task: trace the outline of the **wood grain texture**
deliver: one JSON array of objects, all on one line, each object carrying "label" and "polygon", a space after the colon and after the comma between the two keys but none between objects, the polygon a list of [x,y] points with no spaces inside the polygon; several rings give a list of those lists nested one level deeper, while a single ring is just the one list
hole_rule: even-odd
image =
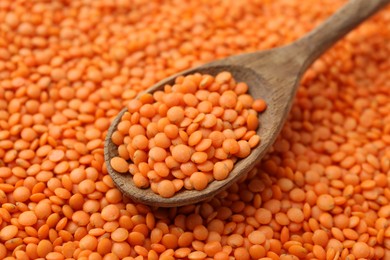
[{"label": "wood grain texture", "polygon": [[115,184],[123,193],[134,201],[157,207],[171,207],[191,204],[211,198],[228,187],[251,170],[263,157],[278,135],[289,113],[301,76],[312,63],[316,59],[347,33],[370,16],[388,4],[390,0],[352,0],[316,29],[299,40],[287,46],[264,51],[233,56],[176,74],[158,83],[146,91],[150,93],[163,89],[165,84],[171,84],[178,75],[186,75],[198,72],[205,74],[215,75],[222,71],[230,71],[236,80],[246,82],[249,86],[249,93],[255,98],[264,98],[268,107],[266,111],[260,115],[260,125],[257,133],[262,139],[261,144],[253,150],[247,158],[238,161],[227,179],[220,181],[212,181],[204,191],[183,190],[171,198],[162,198],[149,189],[139,189],[134,185],[130,174],[121,174],[111,168],[110,159],[118,155],[117,146],[111,142],[111,135],[116,129],[126,108],[120,112],[109,128],[105,142],[104,152],[107,169]]}]

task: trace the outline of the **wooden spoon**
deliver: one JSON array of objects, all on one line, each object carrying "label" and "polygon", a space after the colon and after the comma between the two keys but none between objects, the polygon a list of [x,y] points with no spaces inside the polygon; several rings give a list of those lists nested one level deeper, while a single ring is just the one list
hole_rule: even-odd
[{"label": "wooden spoon", "polygon": [[318,57],[359,24],[385,6],[390,0],[350,0],[346,5],[313,31],[298,40],[287,46],[259,52],[238,55],[206,64],[202,66],[184,71],[161,81],[146,91],[152,93],[157,90],[161,90],[167,84],[172,84],[177,76],[197,73],[215,75],[222,71],[230,71],[237,81],[246,82],[249,86],[249,93],[255,98],[264,98],[267,104],[267,110],[260,115],[261,124],[257,132],[262,140],[260,145],[254,149],[248,157],[237,162],[227,179],[220,181],[212,181],[207,188],[201,191],[191,190],[184,190],[177,193],[171,198],[164,198],[156,194],[150,189],[142,189],[135,187],[130,174],[122,174],[115,171],[110,164],[110,159],[118,155],[117,146],[111,142],[111,136],[116,129],[121,117],[128,109],[123,109],[114,120],[108,131],[104,147],[105,160],[108,172],[119,189],[134,201],[153,206],[166,207],[180,206],[194,203],[208,199],[227,188],[237,180],[242,177],[258,163],[276,139],[289,113],[301,77],[306,70]]}]

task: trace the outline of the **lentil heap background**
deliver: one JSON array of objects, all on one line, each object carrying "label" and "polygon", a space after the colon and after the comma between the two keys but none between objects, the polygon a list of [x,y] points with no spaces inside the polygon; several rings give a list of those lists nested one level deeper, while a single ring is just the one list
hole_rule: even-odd
[{"label": "lentil heap background", "polygon": [[390,60],[390,8],[386,9],[359,27],[317,61],[305,75],[289,118],[277,142],[263,161],[247,177],[210,201],[180,208],[154,209],[123,199],[107,174],[103,158],[103,142],[110,122],[126,103],[154,83],[175,72],[229,55],[281,46],[300,37],[338,9],[346,1],[326,0],[165,1],[133,0],[12,1],[1,0],[0,8],[0,259],[7,259],[134,259],[200,259],[287,259],[390,259],[390,186]]}]

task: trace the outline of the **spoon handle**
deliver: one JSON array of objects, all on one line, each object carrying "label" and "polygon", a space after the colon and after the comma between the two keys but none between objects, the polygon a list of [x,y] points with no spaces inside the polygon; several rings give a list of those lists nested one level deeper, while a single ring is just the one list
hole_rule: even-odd
[{"label": "spoon handle", "polygon": [[301,63],[305,69],[309,66],[322,54],[346,34],[366,19],[388,4],[390,0],[351,0],[346,4],[317,28],[300,39],[293,44],[301,53],[295,57],[299,57]]}]

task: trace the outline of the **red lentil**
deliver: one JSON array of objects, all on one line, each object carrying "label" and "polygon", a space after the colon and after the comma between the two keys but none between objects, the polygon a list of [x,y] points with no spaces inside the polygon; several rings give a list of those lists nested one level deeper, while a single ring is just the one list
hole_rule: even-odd
[{"label": "red lentil", "polygon": [[[340,0],[304,1],[181,1],[177,4],[169,1],[0,1],[0,17],[2,38],[0,52],[0,259],[173,259],[177,258],[226,260],[231,259],[390,259],[389,203],[390,195],[388,176],[390,168],[389,67],[389,8],[363,24],[314,63],[304,76],[288,120],[274,146],[260,164],[229,189],[206,202],[173,209],[150,208],[123,198],[108,175],[103,160],[103,141],[110,123],[124,105],[129,111],[113,137],[118,144],[126,142],[135,146],[121,146],[119,153],[126,163],[120,162],[116,170],[131,171],[147,187],[144,174],[149,172],[148,155],[142,149],[152,144],[168,152],[151,154],[158,171],[154,176],[164,175],[165,169],[158,163],[163,162],[183,179],[199,171],[194,165],[208,170],[214,179],[225,178],[233,166],[227,139],[240,138],[238,158],[245,157],[261,140],[252,130],[258,123],[253,116],[245,118],[239,112],[247,108],[261,113],[266,107],[264,100],[253,100],[247,93],[246,83],[234,83],[232,75],[223,72],[213,81],[211,77],[194,75],[177,79],[180,90],[189,92],[179,95],[167,86],[168,95],[144,95],[135,100],[138,93],[175,72],[230,55],[281,46],[301,36],[347,1]],[[187,144],[187,154],[174,158],[169,146]],[[185,183],[170,180],[169,187],[177,191]],[[220,119],[238,128],[222,131]],[[139,161],[139,169],[129,167],[127,159]],[[156,109],[153,99],[165,103]],[[152,116],[162,117],[156,122],[149,123]],[[196,94],[196,85],[203,90]]]}]

